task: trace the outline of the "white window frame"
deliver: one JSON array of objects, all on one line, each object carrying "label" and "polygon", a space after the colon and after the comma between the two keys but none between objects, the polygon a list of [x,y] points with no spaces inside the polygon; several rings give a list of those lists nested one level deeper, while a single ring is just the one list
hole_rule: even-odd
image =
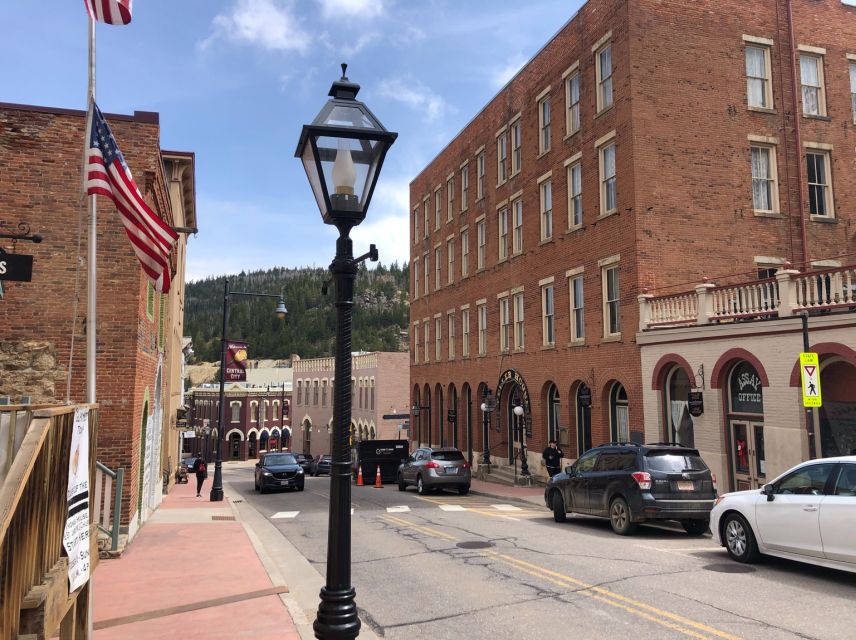
[{"label": "white window frame", "polygon": [[[745,71],[747,84],[746,93],[747,105],[749,109],[774,110],[772,79],[771,48],[772,41],[767,42],[767,40],[755,39],[746,42],[744,53]],[[754,76],[750,75],[749,61],[750,50],[761,52],[763,61],[764,71],[764,76]],[[762,88],[763,104],[753,104],[750,100],[751,92],[749,87],[754,83],[762,82]]]},{"label": "white window frame", "polygon": [[[777,166],[777,148],[775,143],[767,143],[756,140],[752,140],[750,146],[750,168],[752,184],[752,193],[753,209],[755,213],[764,214],[778,214],[780,210],[779,205]],[[755,197],[755,184],[759,181],[763,181],[769,184],[770,194],[770,208],[759,207]],[[755,169],[756,165],[755,158],[756,154],[766,153],[767,157],[769,176],[755,176]]]},{"label": "white window frame", "polygon": [[439,230],[441,226],[441,219],[442,215],[441,210],[442,208],[441,187],[439,186],[435,188],[434,195],[435,208],[434,215],[434,231]]},{"label": "white window frame", "polygon": [[497,214],[498,230],[498,252],[497,256],[499,261],[506,260],[509,255],[509,213],[507,205],[502,205],[499,209]]},{"label": "white window frame", "polygon": [[[824,66],[824,55],[818,52],[801,50],[799,54],[801,98],[802,115],[810,117],[823,117],[827,115],[827,109],[825,91]],[[817,84],[806,84],[806,79],[803,74],[803,60],[809,61],[813,59],[817,75]],[[807,111],[807,95],[816,92],[817,99],[817,112]]]},{"label": "white window frame", "polygon": [[553,208],[552,181],[549,177],[539,181],[540,218],[541,234],[541,241],[544,242],[553,239]]},{"label": "white window frame", "polygon": [[514,348],[516,351],[524,349],[525,341],[524,299],[522,290],[517,290],[513,292],[514,331]]},{"label": "white window frame", "polygon": [[430,258],[427,252],[423,256],[423,273],[424,295],[429,295],[430,277]]},{"label": "white window frame", "polygon": [[496,138],[497,150],[497,186],[504,184],[508,178],[507,155],[508,157],[508,138],[505,126]]},{"label": "white window frame", "polygon": [[447,255],[447,284],[451,284],[454,282],[455,266],[455,256],[454,237],[452,237],[447,239],[446,245]]},{"label": "white window frame", "polygon": [[[612,51],[612,43],[608,41],[595,49],[595,57],[597,96],[597,114],[612,106],[614,99]],[[604,52],[608,57],[609,67],[606,71],[603,67]]]},{"label": "white window frame", "polygon": [[[830,145],[818,143],[804,143],[806,170],[808,169],[808,155],[820,156],[822,160],[825,180],[823,183],[817,183],[807,182],[807,194],[810,216],[812,220],[831,220],[835,218],[834,196],[832,174],[832,162],[831,158],[832,146]],[[825,214],[811,213],[811,192],[813,187],[822,186],[824,200]],[[808,170],[806,174],[807,181],[809,181]]]},{"label": "white window frame", "polygon": [[419,320],[413,323],[414,327],[413,354],[413,361],[415,365],[419,363],[420,333],[420,325]]},{"label": "white window frame", "polygon": [[550,97],[549,94],[539,99],[538,104],[539,132],[539,156],[549,152],[551,148],[551,108]]},{"label": "white window frame", "polygon": [[465,163],[460,170],[461,180],[461,211],[462,213],[468,210],[469,174],[469,167],[468,163]]},{"label": "white window frame", "polygon": [[420,237],[419,234],[420,229],[419,224],[419,216],[420,214],[418,205],[413,209],[414,221],[414,228],[413,244],[417,245]]},{"label": "white window frame", "polygon": [[477,305],[478,323],[478,355],[482,356],[486,355],[487,339],[487,314],[486,301],[485,301]]},{"label": "white window frame", "polygon": [[456,320],[454,311],[447,312],[447,323],[448,345],[448,360],[455,360],[455,321]]},{"label": "white window frame", "polygon": [[[614,132],[610,135],[609,140],[597,141],[601,143],[596,145],[598,153],[600,192],[600,216],[602,217],[616,213],[618,211],[617,188],[617,147]],[[607,155],[611,151],[613,159],[614,172],[610,175],[606,175],[606,163]],[[610,188],[613,192],[614,206],[608,207],[608,195]]]},{"label": "white window frame", "polygon": [[483,149],[476,155],[477,173],[477,188],[476,197],[477,201],[483,199],[485,194],[485,153]]},{"label": "white window frame", "polygon": [[511,335],[512,331],[511,318],[511,310],[508,292],[506,292],[499,297],[499,322],[500,352],[509,352],[511,345]]},{"label": "white window frame", "polygon": [[462,358],[468,358],[470,355],[470,312],[468,307],[461,309],[462,337]]},{"label": "white window frame", "polygon": [[477,235],[477,270],[481,270],[485,268],[486,260],[486,221],[483,217],[476,221]]},{"label": "white window frame", "polygon": [[423,238],[428,238],[430,233],[430,197],[427,195],[423,201],[424,217],[424,229]]},{"label": "white window frame", "polygon": [[582,267],[567,272],[569,296],[570,338],[571,343],[578,344],[585,342],[585,300],[584,271]]},{"label": "white window frame", "polygon": [[551,347],[555,346],[555,288],[553,278],[549,278],[540,283],[541,291],[542,331],[542,347]]},{"label": "white window frame", "polygon": [[[615,256],[599,261],[601,270],[603,313],[603,338],[609,340],[615,340],[620,339],[621,335],[620,275],[619,256]],[[610,293],[609,280],[613,273],[617,291]],[[618,331],[613,331],[610,321],[614,316]]]},{"label": "white window frame", "polygon": [[442,318],[435,316],[434,328],[435,332],[435,362],[439,362],[441,359],[442,326]]},{"label": "white window frame", "polygon": [[510,126],[511,148],[511,169],[510,178],[516,175],[521,171],[522,165],[522,126],[519,117]]},{"label": "white window frame", "polygon": [[454,176],[450,176],[447,180],[446,184],[447,190],[447,222],[453,220],[455,198],[454,189],[455,189],[454,182]]},{"label": "white window frame", "polygon": [[575,157],[566,162],[566,174],[568,201],[567,203],[568,217],[568,229],[576,229],[581,227],[583,223],[582,179],[582,164],[580,158],[581,154],[577,154]]},{"label": "white window frame", "polygon": [[578,71],[573,71],[565,80],[566,120],[566,138],[578,132],[581,128],[580,92],[581,88],[580,83],[580,75]]},{"label": "white window frame", "polygon": [[522,253],[523,249],[523,214],[522,197],[518,197],[512,201],[510,206],[512,225],[512,255],[516,255]]},{"label": "white window frame", "polygon": [[413,261],[413,288],[414,294],[413,298],[416,299],[419,297],[419,265],[420,261],[418,257]]},{"label": "white window frame", "polygon": [[847,54],[848,62],[848,68],[850,83],[851,111],[852,122],[856,124],[856,55],[852,54]]},{"label": "white window frame", "polygon": [[461,279],[468,277],[469,273],[469,231],[468,228],[461,231]]},{"label": "white window frame", "polygon": [[428,319],[423,319],[423,362],[428,363],[430,362],[430,353],[429,349],[430,341],[430,324]]},{"label": "white window frame", "polygon": [[434,250],[435,270],[435,290],[438,290],[442,288],[442,251],[441,247],[437,246]]}]

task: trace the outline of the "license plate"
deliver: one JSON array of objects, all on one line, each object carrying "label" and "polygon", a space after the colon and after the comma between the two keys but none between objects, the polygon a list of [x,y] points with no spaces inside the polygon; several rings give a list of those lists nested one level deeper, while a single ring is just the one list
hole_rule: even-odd
[{"label": "license plate", "polygon": [[290,484],[290,481],[288,480],[280,480],[279,483],[281,485],[286,485]]},{"label": "license plate", "polygon": [[677,481],[677,489],[680,491],[693,491],[695,487],[693,481]]},{"label": "license plate", "polygon": [[446,473],[449,474],[457,474],[457,467],[447,467],[446,469]]}]

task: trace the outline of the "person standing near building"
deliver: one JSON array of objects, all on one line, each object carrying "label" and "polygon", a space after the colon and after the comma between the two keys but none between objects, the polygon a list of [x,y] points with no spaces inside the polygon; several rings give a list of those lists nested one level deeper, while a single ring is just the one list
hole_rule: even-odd
[{"label": "person standing near building", "polygon": [[201,489],[205,479],[207,478],[207,465],[199,452],[197,456],[192,468],[196,475],[197,485],[197,492],[196,497],[201,497]]},{"label": "person standing near building", "polygon": [[558,473],[559,473],[561,461],[564,455],[562,450],[558,448],[555,440],[550,440],[547,447],[542,454],[542,457],[550,477],[552,477]]}]

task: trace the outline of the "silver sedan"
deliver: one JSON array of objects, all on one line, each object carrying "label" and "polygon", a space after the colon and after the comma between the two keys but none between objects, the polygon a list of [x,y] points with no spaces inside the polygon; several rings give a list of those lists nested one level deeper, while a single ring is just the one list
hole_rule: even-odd
[{"label": "silver sedan", "polygon": [[431,490],[447,488],[457,488],[459,495],[466,495],[470,491],[471,477],[471,469],[460,449],[450,448],[419,448],[403,463],[399,467],[397,475],[398,489],[404,492],[409,484],[416,486],[417,492],[422,495]]}]

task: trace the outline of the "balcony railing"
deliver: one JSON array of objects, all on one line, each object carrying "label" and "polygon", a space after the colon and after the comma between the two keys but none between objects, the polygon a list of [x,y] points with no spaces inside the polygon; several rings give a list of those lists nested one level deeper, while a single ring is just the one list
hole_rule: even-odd
[{"label": "balcony railing", "polygon": [[701,325],[762,318],[787,317],[804,311],[817,312],[845,309],[856,310],[856,265],[803,273],[790,269],[780,269],[774,277],[733,285],[717,286],[711,283],[699,284],[694,291],[660,296],[645,294],[639,296],[640,313],[639,330],[667,327]]}]

